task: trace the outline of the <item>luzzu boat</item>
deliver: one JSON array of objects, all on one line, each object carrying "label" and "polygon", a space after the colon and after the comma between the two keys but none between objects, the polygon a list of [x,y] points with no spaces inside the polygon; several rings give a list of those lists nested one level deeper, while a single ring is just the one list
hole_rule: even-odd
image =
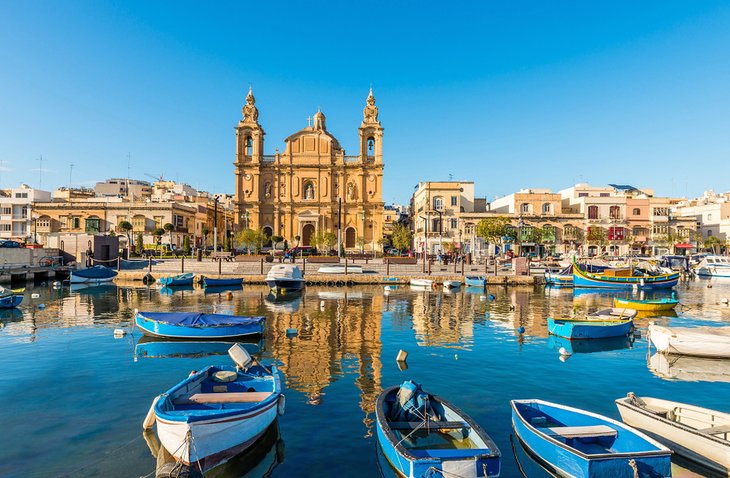
[{"label": "luzzu boat", "polygon": [[644,290],[659,289],[667,289],[676,286],[679,280],[680,274],[676,273],[656,275],[647,275],[637,276],[631,275],[631,269],[608,269],[600,273],[593,273],[582,270],[577,264],[573,264],[573,279],[574,287],[584,287],[618,289],[631,289],[636,288]]},{"label": "luzzu boat", "polygon": [[458,476],[464,478],[482,478],[500,476],[500,451],[484,430],[460,409],[440,398],[425,392],[415,383],[406,380],[402,385],[386,389],[379,395],[376,405],[377,434],[380,448],[392,467],[400,477],[413,478],[430,478]]},{"label": "luzzu boat", "polygon": [[22,293],[16,293],[9,289],[4,288],[0,286],[0,308],[13,308],[18,306],[22,302],[24,297]]},{"label": "luzzu boat", "polygon": [[680,301],[673,297],[672,298],[650,299],[646,299],[642,300],[638,299],[634,299],[614,298],[614,308],[626,307],[639,311],[660,311],[671,310],[675,308]]},{"label": "luzzu boat", "polygon": [[517,436],[526,448],[554,473],[568,477],[597,478],[624,478],[647,477],[666,478],[671,477],[671,450],[644,434],[622,423],[594,413],[558,404],[533,399],[529,400],[512,400],[512,425]]}]

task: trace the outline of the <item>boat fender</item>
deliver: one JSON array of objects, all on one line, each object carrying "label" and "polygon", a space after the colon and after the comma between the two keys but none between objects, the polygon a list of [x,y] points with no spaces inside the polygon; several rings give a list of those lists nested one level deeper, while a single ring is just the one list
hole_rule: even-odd
[{"label": "boat fender", "polygon": [[522,326],[520,326],[517,330],[519,334],[524,334],[525,330],[526,329]]},{"label": "boat fender", "polygon": [[38,308],[42,310],[43,309],[45,309],[45,304],[42,303],[38,305]]},{"label": "boat fender", "polygon": [[161,395],[159,395],[154,398],[145,418],[143,422],[143,429],[150,429],[154,425],[156,418],[154,408],[156,404],[161,397]]},{"label": "boat fender", "polygon": [[495,296],[492,294],[491,293],[488,297],[490,302],[495,300]]},{"label": "boat fender", "polygon": [[279,416],[283,416],[285,412],[285,408],[286,404],[285,395],[281,394],[278,399],[277,402],[277,412]]},{"label": "boat fender", "polygon": [[145,284],[145,285],[154,283],[155,281],[154,277],[149,273],[147,273],[142,279],[143,284]]}]

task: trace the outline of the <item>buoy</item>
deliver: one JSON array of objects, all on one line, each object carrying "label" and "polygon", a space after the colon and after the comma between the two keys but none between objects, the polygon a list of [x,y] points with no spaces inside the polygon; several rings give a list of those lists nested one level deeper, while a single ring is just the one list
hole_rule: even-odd
[{"label": "buoy", "polygon": [[401,349],[398,353],[396,359],[397,362],[406,362],[408,354],[407,352]]},{"label": "buoy", "polygon": [[41,309],[45,309],[45,304],[42,303],[38,305],[38,308]]},{"label": "buoy", "polygon": [[564,347],[560,347],[559,352],[561,356],[570,356],[571,354],[571,353],[567,351]]},{"label": "buoy", "polygon": [[38,293],[32,293],[31,296],[32,299],[36,299],[40,297],[40,294]]},{"label": "buoy", "polygon": [[562,362],[566,362],[569,357],[570,359],[571,355],[561,355],[560,354],[559,359]]},{"label": "buoy", "polygon": [[523,326],[519,326],[521,327],[517,327],[519,328],[517,329],[520,334],[523,334],[525,332],[525,328]]},{"label": "buoy", "polygon": [[113,333],[115,338],[121,338],[125,336],[126,335],[126,331],[123,329],[121,329],[117,328],[116,330],[115,328]]},{"label": "buoy", "polygon": [[454,359],[457,360],[458,360],[458,354],[454,354]]},{"label": "buoy", "polygon": [[480,297],[480,301],[486,301],[487,299],[488,298],[484,295],[481,295]]},{"label": "buoy", "polygon": [[289,337],[293,337],[298,335],[298,330],[295,328],[290,328],[286,329],[286,336]]},{"label": "buoy", "polygon": [[233,298],[233,293],[229,291],[227,294],[227,298],[228,300],[232,300]]},{"label": "buoy", "polygon": [[489,295],[489,300],[492,301],[496,300],[495,299],[495,296],[492,294]]},{"label": "buoy", "polygon": [[56,287],[56,288],[61,286],[61,282],[59,281],[54,281],[52,285],[54,286],[52,287]]},{"label": "buoy", "polygon": [[154,408],[157,402],[160,398],[160,394],[154,398],[151,406],[148,411],[146,416],[143,422],[143,429],[150,429],[154,425],[156,417],[155,416]]}]

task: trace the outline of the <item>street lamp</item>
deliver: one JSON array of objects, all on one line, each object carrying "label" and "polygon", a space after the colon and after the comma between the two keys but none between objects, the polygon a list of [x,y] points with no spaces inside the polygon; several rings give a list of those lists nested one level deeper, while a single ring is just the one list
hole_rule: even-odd
[{"label": "street lamp", "polygon": [[31,217],[33,223],[34,235],[34,244],[38,244],[37,235],[37,221],[39,217],[38,215],[34,214]]},{"label": "street lamp", "polygon": [[361,254],[364,255],[365,232],[365,212],[364,209],[361,213],[362,225],[362,235],[361,250]]},{"label": "street lamp", "polygon": [[525,223],[522,218],[522,216],[519,216],[518,224],[518,256],[522,256],[522,232],[525,225]]}]

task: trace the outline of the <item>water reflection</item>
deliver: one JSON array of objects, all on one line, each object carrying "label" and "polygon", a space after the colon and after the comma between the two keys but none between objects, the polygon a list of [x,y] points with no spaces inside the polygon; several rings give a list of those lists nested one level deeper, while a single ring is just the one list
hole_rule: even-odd
[{"label": "water reflection", "polygon": [[566,338],[550,335],[547,344],[548,347],[557,351],[563,348],[570,354],[576,354],[591,353],[611,351],[626,349],[632,347],[633,341],[628,337],[616,337],[600,339],[580,340],[570,340]]},{"label": "water reflection", "polygon": [[656,375],[665,379],[671,379],[685,381],[692,381],[723,382],[730,383],[730,360],[716,359],[656,353],[649,358],[648,365],[651,371]]},{"label": "water reflection", "polygon": [[143,335],[136,344],[135,349],[135,360],[139,358],[194,358],[212,355],[225,355],[234,343],[238,343],[244,347],[251,355],[259,355],[263,349],[264,339],[247,341],[192,341],[165,339],[145,336]]},{"label": "water reflection", "polygon": [[266,309],[272,312],[276,312],[293,313],[298,311],[303,301],[303,293],[300,291],[287,292],[285,293],[270,291],[266,297]]}]

